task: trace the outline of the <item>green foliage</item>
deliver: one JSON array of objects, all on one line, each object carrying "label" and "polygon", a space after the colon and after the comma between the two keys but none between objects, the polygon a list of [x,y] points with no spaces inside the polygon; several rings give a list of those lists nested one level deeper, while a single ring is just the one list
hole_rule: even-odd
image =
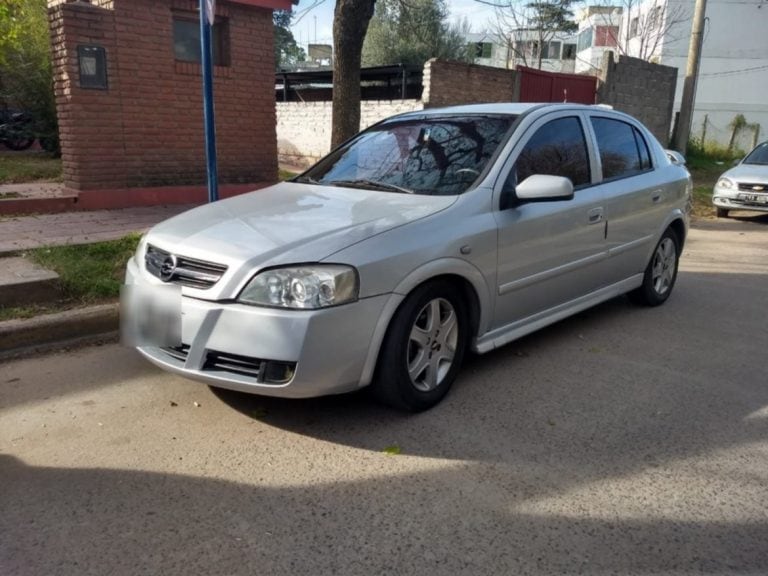
[{"label": "green foliage", "polygon": [[51,158],[48,154],[39,152],[12,153],[0,155],[0,184],[25,183],[39,181],[62,181],[62,167],[60,158]]},{"label": "green foliage", "polygon": [[449,14],[445,0],[377,0],[374,15],[371,19],[362,52],[363,66],[401,64],[423,65],[427,60],[434,57],[458,60],[467,59],[467,49],[460,26],[451,26],[448,22]]},{"label": "green foliage", "polygon": [[275,10],[273,13],[275,65],[276,70],[295,68],[296,64],[305,60],[306,56],[305,51],[297,43],[290,29],[292,14],[291,10]]},{"label": "green foliage", "polygon": [[530,28],[538,30],[548,31],[574,32],[578,30],[578,25],[573,21],[574,15],[571,7],[575,0],[537,0],[526,5],[533,12],[529,18],[529,24]]},{"label": "green foliage", "polygon": [[0,106],[28,111],[35,119],[35,137],[58,141],[58,130],[55,104],[46,0],[3,0],[0,4]]},{"label": "green foliage", "polygon": [[689,166],[698,163],[705,165],[714,161],[719,161],[728,162],[738,158],[742,158],[746,154],[743,150],[737,149],[733,149],[715,142],[703,142],[699,139],[693,137],[688,144],[686,159]]},{"label": "green foliage", "polygon": [[117,240],[83,245],[55,246],[31,250],[29,256],[32,260],[44,267],[55,271],[60,277],[63,298],[67,301],[74,301],[80,303],[89,303],[117,297],[123,280],[126,263],[136,250],[140,237],[137,233]]}]

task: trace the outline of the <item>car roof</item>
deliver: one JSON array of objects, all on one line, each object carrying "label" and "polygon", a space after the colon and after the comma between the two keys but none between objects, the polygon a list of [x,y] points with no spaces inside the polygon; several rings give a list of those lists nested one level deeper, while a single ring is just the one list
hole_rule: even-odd
[{"label": "car roof", "polygon": [[397,116],[398,120],[411,117],[439,116],[447,114],[487,114],[520,115],[534,109],[556,110],[560,109],[564,110],[578,108],[609,110],[611,109],[603,105],[587,105],[571,103],[508,103],[493,103],[461,105],[426,109],[409,112]]}]

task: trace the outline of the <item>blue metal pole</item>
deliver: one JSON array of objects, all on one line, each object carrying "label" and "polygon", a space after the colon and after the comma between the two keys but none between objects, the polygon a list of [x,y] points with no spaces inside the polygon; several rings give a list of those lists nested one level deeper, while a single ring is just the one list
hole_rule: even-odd
[{"label": "blue metal pole", "polygon": [[204,114],[208,196],[209,202],[218,201],[218,185],[217,162],[213,89],[212,34],[212,23],[207,21],[205,6],[205,0],[200,0],[199,4],[200,12],[201,59],[203,82],[203,102]]}]

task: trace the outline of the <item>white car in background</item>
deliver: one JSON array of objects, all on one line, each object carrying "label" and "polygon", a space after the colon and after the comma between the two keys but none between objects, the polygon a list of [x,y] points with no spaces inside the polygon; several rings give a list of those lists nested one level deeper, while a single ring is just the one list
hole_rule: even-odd
[{"label": "white car in background", "polygon": [[743,210],[763,212],[768,212],[768,140],[757,146],[741,161],[734,167],[722,174],[715,185],[713,193],[713,203],[716,209],[718,217],[727,218],[730,210]]}]

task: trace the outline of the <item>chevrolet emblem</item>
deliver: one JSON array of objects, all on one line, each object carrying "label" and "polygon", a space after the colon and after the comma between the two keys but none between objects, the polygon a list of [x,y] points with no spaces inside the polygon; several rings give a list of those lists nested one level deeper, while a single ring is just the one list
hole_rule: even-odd
[{"label": "chevrolet emblem", "polygon": [[763,191],[765,188],[765,186],[760,185],[756,185],[751,188],[755,191]]}]

